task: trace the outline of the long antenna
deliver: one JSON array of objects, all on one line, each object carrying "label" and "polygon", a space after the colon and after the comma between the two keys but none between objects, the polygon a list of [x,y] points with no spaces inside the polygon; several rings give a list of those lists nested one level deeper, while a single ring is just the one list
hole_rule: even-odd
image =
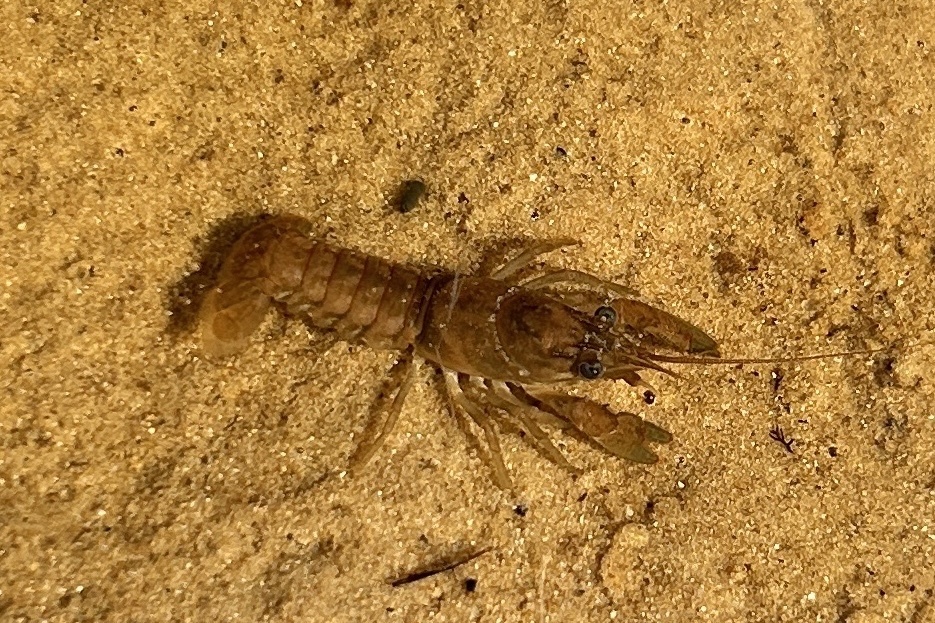
[{"label": "long antenna", "polygon": [[850,356],[872,354],[892,350],[893,345],[872,349],[797,356],[770,358],[725,358],[700,356],[696,357],[688,356],[653,354],[644,354],[646,358],[661,362],[679,364],[746,364],[769,363],[787,363]]}]

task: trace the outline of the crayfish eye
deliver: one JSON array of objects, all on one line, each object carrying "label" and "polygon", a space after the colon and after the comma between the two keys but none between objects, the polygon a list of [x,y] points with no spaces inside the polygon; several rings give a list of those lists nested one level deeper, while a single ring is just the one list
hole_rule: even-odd
[{"label": "crayfish eye", "polygon": [[598,361],[584,361],[578,364],[578,372],[583,378],[591,380],[596,379],[602,375],[604,371],[603,365]]},{"label": "crayfish eye", "polygon": [[610,327],[614,325],[617,319],[616,311],[612,307],[606,306],[599,306],[595,312],[594,317],[601,324]]}]

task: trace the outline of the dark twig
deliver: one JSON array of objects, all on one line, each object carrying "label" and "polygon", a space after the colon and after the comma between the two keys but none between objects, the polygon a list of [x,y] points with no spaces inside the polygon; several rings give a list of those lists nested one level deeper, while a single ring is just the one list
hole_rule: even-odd
[{"label": "dark twig", "polygon": [[436,563],[424,569],[410,573],[400,578],[393,580],[388,580],[393,587],[397,587],[424,579],[459,567],[479,557],[493,549],[490,546],[466,555],[457,556],[454,562],[446,563]]},{"label": "dark twig", "polygon": [[771,429],[769,434],[770,438],[783,445],[787,452],[793,454],[794,452],[792,447],[795,442],[793,438],[789,437],[787,438],[782,428],[777,425]]}]

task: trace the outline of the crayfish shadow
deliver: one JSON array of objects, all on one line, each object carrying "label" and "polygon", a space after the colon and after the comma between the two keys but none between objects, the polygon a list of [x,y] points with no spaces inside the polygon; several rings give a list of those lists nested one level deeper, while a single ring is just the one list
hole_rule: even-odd
[{"label": "crayfish shadow", "polygon": [[176,336],[192,331],[196,323],[198,313],[208,289],[215,282],[224,258],[236,240],[251,227],[272,217],[269,213],[258,213],[236,212],[212,225],[208,232],[194,239],[193,246],[197,255],[198,270],[183,275],[179,280],[168,286],[165,306],[169,318],[165,331],[172,336]]}]

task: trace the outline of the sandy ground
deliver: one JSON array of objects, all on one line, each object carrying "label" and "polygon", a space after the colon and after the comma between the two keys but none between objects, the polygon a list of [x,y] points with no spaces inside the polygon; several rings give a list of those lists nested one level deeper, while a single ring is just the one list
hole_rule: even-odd
[{"label": "sandy ground", "polygon": [[[935,236],[935,11],[927,0],[912,2],[447,2],[384,3],[378,1],[27,3],[3,2],[0,249],[0,619],[7,621],[904,621],[935,621],[935,382]],[[897,345],[891,352],[818,362],[681,368],[681,379],[651,378],[660,395],[652,407],[628,386],[599,382],[581,391],[659,423],[676,435],[652,468],[625,463],[555,431],[553,439],[585,473],[575,478],[508,434],[503,445],[517,491],[499,490],[446,411],[433,370],[424,364],[394,433],[363,475],[342,475],[369,406],[395,356],[310,335],[303,324],[271,315],[247,352],[220,365],[203,360],[191,322],[207,273],[241,223],[262,212],[302,214],[336,242],[399,261],[473,271],[496,241],[574,236],[584,243],[548,260],[628,283],[647,298],[717,335],[726,356],[773,356]],[[407,215],[390,206],[403,179],[425,179],[429,194]],[[490,548],[459,568],[394,588],[389,581]],[[791,453],[768,435],[776,425],[794,440]]]}]

